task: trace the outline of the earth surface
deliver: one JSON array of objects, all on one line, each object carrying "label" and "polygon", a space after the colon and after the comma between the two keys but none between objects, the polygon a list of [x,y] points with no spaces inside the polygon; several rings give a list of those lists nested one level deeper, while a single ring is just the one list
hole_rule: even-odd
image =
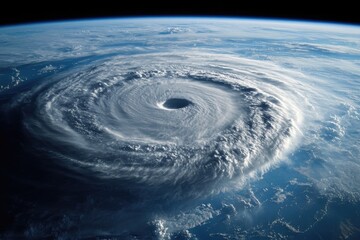
[{"label": "earth surface", "polygon": [[202,18],[134,18],[60,22],[0,27],[0,140],[1,162],[0,239],[306,239],[360,239],[360,26],[325,23],[250,19]]}]

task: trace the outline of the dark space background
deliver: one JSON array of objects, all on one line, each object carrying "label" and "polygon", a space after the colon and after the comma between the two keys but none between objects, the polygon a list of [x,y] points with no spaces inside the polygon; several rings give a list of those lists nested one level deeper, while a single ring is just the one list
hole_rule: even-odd
[{"label": "dark space background", "polygon": [[0,25],[9,25],[26,23],[76,19],[110,17],[152,16],[154,15],[161,16],[175,15],[180,16],[212,16],[245,17],[255,17],[289,19],[324,21],[346,23],[360,24],[360,15],[354,1],[350,3],[346,1],[329,1],[325,2],[287,1],[287,2],[255,0],[243,1],[230,0],[186,1],[169,1],[129,0],[125,1],[117,0],[96,0],[94,1],[50,1],[46,2],[24,1],[8,1],[2,6],[2,10],[0,16]]}]

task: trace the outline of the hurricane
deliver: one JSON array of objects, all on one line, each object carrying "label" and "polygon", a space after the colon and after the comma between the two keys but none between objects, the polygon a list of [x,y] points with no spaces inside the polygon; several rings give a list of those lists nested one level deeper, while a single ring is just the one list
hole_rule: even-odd
[{"label": "hurricane", "polygon": [[[297,97],[290,84],[294,84],[296,80],[285,81],[286,77],[273,65],[258,67],[259,62],[233,58],[229,61],[228,56],[196,54],[179,55],[173,54],[135,56],[131,59],[115,58],[83,67],[80,72],[66,74],[59,79],[54,79],[24,96],[37,105],[28,117],[26,111],[27,105],[23,106],[25,129],[41,146],[45,140],[49,146],[45,151],[59,156],[63,159],[56,164],[71,165],[77,168],[92,171],[101,178],[126,179],[139,184],[140,188],[151,186],[153,190],[164,184],[174,186],[189,185],[185,192],[200,194],[201,190],[218,191],[213,185],[226,187],[227,183],[233,180],[246,179],[251,174],[266,167],[271,166],[288,147],[288,143],[295,138],[302,114],[295,103]],[[207,58],[216,59],[217,66],[206,60]]]},{"label": "hurricane", "polygon": [[[324,30],[323,25],[274,21],[204,20],[190,24],[189,19],[174,19],[167,23],[160,19],[154,19],[148,24],[142,19],[63,23],[34,26],[34,32],[26,31],[27,27],[0,28],[0,37],[6,44],[0,47],[0,74],[1,138],[4,156],[2,178],[6,195],[1,211],[6,222],[0,230],[0,237],[52,238],[59,239],[192,239],[262,237],[266,233],[269,239],[295,236],[312,237],[317,232],[322,236],[329,236],[320,229],[322,222],[333,221],[328,209],[336,209],[339,198],[345,207],[358,203],[360,187],[356,180],[358,169],[358,136],[354,127],[359,117],[357,83],[350,80],[359,76],[356,45],[358,28],[342,29],[334,25]],[[339,223],[341,237],[359,234],[354,215],[348,214]],[[315,45],[315,41],[330,36],[334,37],[329,43]],[[57,39],[58,31],[65,33],[64,39]],[[340,41],[344,46],[334,45],[332,41]],[[27,37],[17,39],[19,32]]]}]

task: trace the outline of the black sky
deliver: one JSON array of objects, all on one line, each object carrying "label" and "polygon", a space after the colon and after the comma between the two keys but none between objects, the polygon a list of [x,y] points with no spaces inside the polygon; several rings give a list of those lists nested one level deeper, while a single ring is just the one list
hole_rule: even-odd
[{"label": "black sky", "polygon": [[92,0],[83,3],[72,1],[50,1],[47,3],[41,2],[27,1],[23,3],[20,1],[7,2],[7,6],[3,8],[0,17],[0,25],[19,24],[24,23],[50,21],[89,18],[114,17],[165,15],[170,15],[193,16],[193,15],[206,16],[256,17],[325,21],[349,23],[360,24],[360,15],[357,8],[354,3],[328,1],[328,3],[316,6],[315,1],[311,3],[296,1],[289,1],[286,3],[275,1],[258,1],[260,0],[238,1],[234,0],[230,1],[219,0],[197,1],[170,1],[164,2],[137,0],[129,0],[125,1],[119,0]]}]

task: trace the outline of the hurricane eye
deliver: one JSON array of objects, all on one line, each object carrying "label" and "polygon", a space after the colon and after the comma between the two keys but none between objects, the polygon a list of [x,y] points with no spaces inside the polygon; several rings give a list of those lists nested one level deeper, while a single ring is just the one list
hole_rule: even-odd
[{"label": "hurricane eye", "polygon": [[188,107],[188,106],[193,104],[192,102],[186,99],[180,98],[170,98],[163,103],[163,107],[167,108],[168,109],[179,109],[183,108]]}]

